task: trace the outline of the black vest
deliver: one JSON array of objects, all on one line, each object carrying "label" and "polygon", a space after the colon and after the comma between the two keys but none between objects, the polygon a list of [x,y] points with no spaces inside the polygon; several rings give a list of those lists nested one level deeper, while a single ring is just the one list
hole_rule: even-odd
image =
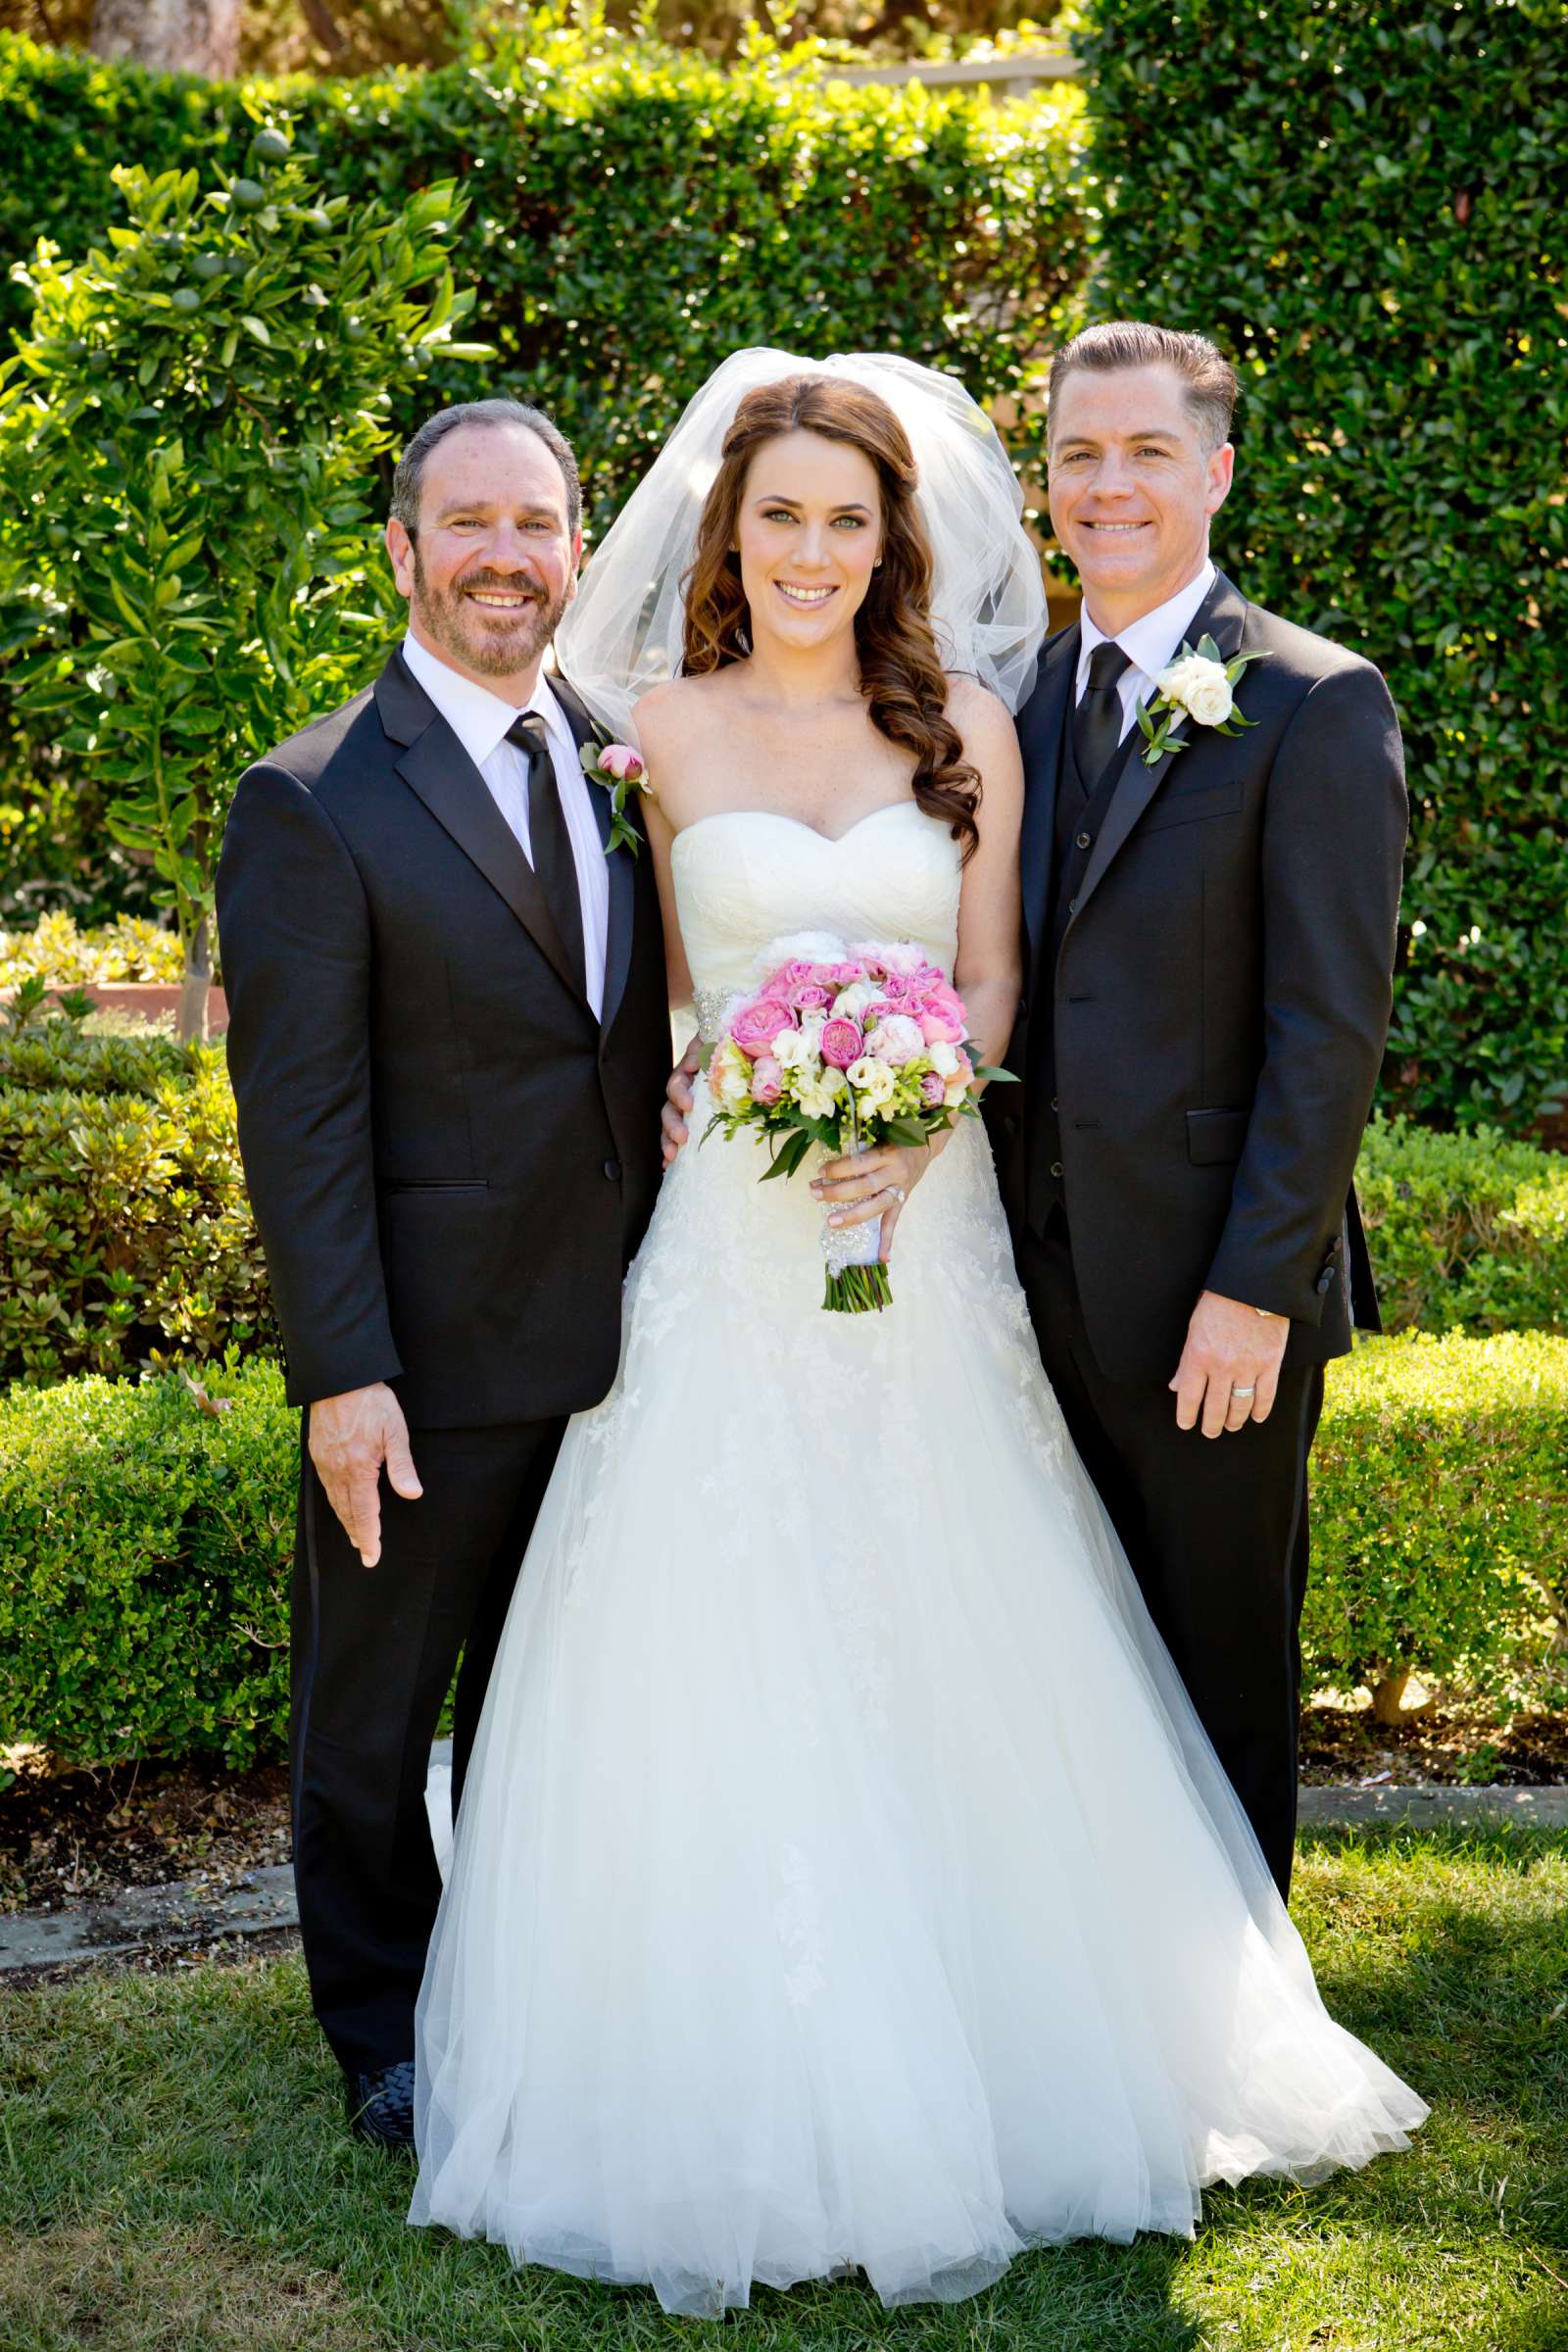
[{"label": "black vest", "polygon": [[1063,712],[1054,816],[1051,889],[1033,992],[1030,1066],[1026,1074],[1032,1103],[1043,1106],[1033,1111],[1028,1177],[1028,1212],[1031,1223],[1041,1230],[1054,1205],[1064,1205],[1060,1128],[1054,1059],[1054,985],[1059,953],[1093,851],[1113,801],[1128,750],[1126,735],[1092,791],[1080,774],[1073,744],[1074,698],[1069,698]]}]

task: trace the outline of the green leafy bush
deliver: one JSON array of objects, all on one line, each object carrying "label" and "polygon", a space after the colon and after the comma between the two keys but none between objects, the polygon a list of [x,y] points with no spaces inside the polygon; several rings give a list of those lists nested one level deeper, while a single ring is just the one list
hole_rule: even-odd
[{"label": "green leafy bush", "polygon": [[[0,1399],[0,1743],[28,1739],[80,1761],[217,1750],[238,1765],[283,1745],[286,1715],[286,1563],[291,1545],[300,1434],[275,1366],[260,1363],[202,1374],[203,1389],[177,1374],[117,1384],[90,1377]],[[1333,1368],[1314,1479],[1315,1568],[1302,1637],[1309,1682],[1350,1687],[1412,1667],[1482,1688],[1539,1670],[1567,1622],[1568,1341],[1527,1334],[1484,1340],[1409,1338],[1369,1343]]]},{"label": "green leafy bush", "polygon": [[46,913],[30,928],[0,932],[0,987],[13,988],[32,977],[42,978],[52,988],[80,986],[89,983],[144,983],[178,984],[184,966],[177,935],[147,918],[122,915],[98,928],[81,929],[68,912]]},{"label": "green leafy bush", "polygon": [[58,1017],[0,1037],[0,1378],[55,1383],[75,1372],[126,1373],[160,1356],[202,1361],[275,1348],[278,1337],[238,1154],[232,1095],[220,1050],[179,1046],[157,1034],[94,1036]]},{"label": "green leafy bush", "polygon": [[1568,1342],[1540,1333],[1480,1338],[1411,1335],[1369,1342],[1330,1368],[1324,1416],[1313,1459],[1312,1511],[1314,1565],[1301,1633],[1307,1683],[1352,1689],[1416,1673],[1481,1690],[1544,1672],[1568,1686]]},{"label": "green leafy bush", "polygon": [[1204,0],[1095,0],[1084,54],[1094,164],[1107,209],[1092,302],[1100,317],[1134,312],[1214,334],[1242,371],[1237,488],[1216,525],[1217,552],[1251,595],[1369,657],[1388,674],[1405,733],[1414,812],[1404,907],[1407,959],[1398,981],[1386,1099],[1442,1124],[1527,1126],[1568,1082],[1568,372],[1563,364],[1563,270],[1568,252],[1568,52],[1561,0],[1443,8],[1412,0],[1378,8],[1300,0],[1251,10]]},{"label": "green leafy bush", "polygon": [[389,442],[387,378],[421,374],[437,345],[459,360],[488,353],[451,340],[474,297],[455,289],[446,255],[461,203],[450,180],[396,205],[324,194],[276,121],[254,123],[234,171],[216,175],[121,164],[111,173],[127,215],[82,256],[67,259],[43,241],[20,275],[35,299],[29,329],[0,372],[0,565],[16,638],[32,622],[32,641],[10,661],[10,681],[27,717],[48,722],[61,748],[115,787],[107,821],[117,841],[152,864],[185,954],[184,1034],[204,1034],[214,877],[227,800],[240,769],[285,735],[358,689],[374,670],[399,610],[380,548],[374,462]]},{"label": "green leafy bush", "polygon": [[1403,1118],[1374,1117],[1364,1140],[1357,1176],[1386,1328],[1487,1332],[1537,1327],[1568,1335],[1568,1156],[1543,1152],[1486,1127],[1461,1133],[1435,1133]]},{"label": "green leafy bush", "polygon": [[34,1740],[65,1759],[95,1762],[139,1755],[220,1754],[236,1767],[280,1750],[286,1739],[288,1560],[292,1549],[299,1424],[272,1365],[209,1376],[200,1391],[179,1375],[134,1385],[85,1377],[47,1391],[14,1390],[0,1404],[0,1743]]}]

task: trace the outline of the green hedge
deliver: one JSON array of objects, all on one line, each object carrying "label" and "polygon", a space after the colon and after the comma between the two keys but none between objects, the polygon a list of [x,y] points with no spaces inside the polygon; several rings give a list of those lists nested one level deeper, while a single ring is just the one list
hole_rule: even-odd
[{"label": "green hedge", "polygon": [[[607,523],[699,384],[735,346],[775,342],[811,354],[891,347],[952,367],[984,402],[1014,392],[1031,374],[1084,270],[1085,233],[1074,198],[1081,101],[1070,89],[1028,107],[994,108],[985,93],[827,84],[812,62],[759,38],[733,67],[591,24],[565,26],[540,12],[449,68],[350,80],[220,85],[156,77],[0,34],[0,113],[7,124],[7,171],[0,196],[0,262],[23,257],[41,233],[76,256],[118,216],[107,169],[121,159],[158,170],[235,153],[255,127],[248,112],[286,102],[330,192],[402,200],[410,191],[455,175],[472,205],[452,252],[458,282],[479,288],[471,330],[499,347],[495,384],[529,391],[557,413],[578,446],[591,512]],[[452,367],[395,398],[402,426],[444,399],[473,397],[472,371]],[[0,328],[22,324],[22,289],[2,287]]]},{"label": "green hedge", "polygon": [[151,1030],[129,1036],[86,1034],[73,1021],[55,1018],[0,1035],[0,1378],[52,1383],[77,1371],[131,1372],[159,1355],[202,1360],[275,1347],[277,1333],[238,1155],[233,1099],[220,1050],[182,1047]]},{"label": "green hedge", "polygon": [[1386,1328],[1483,1333],[1535,1327],[1568,1335],[1568,1156],[1532,1148],[1487,1127],[1460,1134],[1434,1133],[1403,1118],[1377,1117],[1369,1124],[1356,1172]]},{"label": "green hedge", "polygon": [[1449,1676],[1472,1690],[1524,1683],[1551,1704],[1568,1702],[1568,1340],[1538,1334],[1504,1334],[1481,1340],[1413,1334],[1367,1343],[1330,1369],[1324,1416],[1313,1459],[1312,1516],[1315,1563],[1301,1632],[1307,1682],[1348,1689],[1415,1671],[1425,1680]]},{"label": "green hedge", "polygon": [[[78,1761],[220,1751],[236,1765],[282,1747],[286,1717],[286,1592],[299,1437],[276,1367],[264,1363],[204,1375],[206,1390],[172,1374],[134,1385],[87,1378],[0,1399],[0,1745],[26,1739]],[[1534,1334],[1483,1340],[1411,1338],[1369,1343],[1331,1370],[1314,1485],[1315,1572],[1302,1635],[1309,1681],[1345,1688],[1413,1669],[1474,1685],[1551,1685],[1553,1632],[1568,1624],[1568,1342]]]},{"label": "green hedge", "polygon": [[[94,1034],[60,1015],[0,1032],[0,1377],[46,1384],[84,1371],[130,1376],[163,1358],[198,1362],[271,1351],[277,1337],[263,1258],[242,1181],[232,1097],[220,1049],[183,1049],[159,1033]],[[1540,1328],[1568,1335],[1568,1160],[1495,1134],[1436,1135],[1402,1119],[1372,1121],[1357,1170],[1386,1322],[1391,1330]],[[90,976],[89,964],[116,952],[153,955],[137,930],[94,944],[82,965],[74,965],[61,929],[32,957],[59,983]]]},{"label": "green hedge", "polygon": [[206,1410],[187,1380],[171,1375],[136,1386],[88,1377],[46,1391],[14,1390],[0,1407],[0,1744],[34,1740],[63,1758],[96,1763],[126,1756],[218,1753],[237,1767],[281,1750],[286,1740],[288,1561],[292,1550],[299,1416],[285,1405],[279,1371],[258,1364],[237,1377],[212,1375]]},{"label": "green hedge", "polygon": [[1254,597],[1370,656],[1389,675],[1405,732],[1415,819],[1405,897],[1407,961],[1399,981],[1386,1099],[1443,1122],[1524,1124],[1568,1081],[1568,512],[1563,503],[1568,407],[1561,303],[1568,237],[1568,31],[1561,0],[1465,8],[1409,0],[1372,8],[1310,0],[1241,10],[1222,0],[1096,0],[1084,53],[1095,163],[1108,208],[1092,307],[1213,332],[1243,372],[1237,491],[1218,520],[1217,551]]}]

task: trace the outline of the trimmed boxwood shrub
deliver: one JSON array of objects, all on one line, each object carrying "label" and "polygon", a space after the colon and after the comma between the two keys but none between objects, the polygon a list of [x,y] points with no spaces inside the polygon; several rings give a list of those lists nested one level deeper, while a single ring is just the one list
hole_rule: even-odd
[{"label": "trimmed boxwood shrub", "polygon": [[1568,1340],[1541,1334],[1501,1334],[1485,1339],[1412,1334],[1368,1342],[1330,1368],[1324,1416],[1313,1459],[1312,1513],[1315,1563],[1301,1632],[1307,1683],[1348,1688],[1398,1681],[1411,1671],[1480,1690],[1544,1672],[1555,1679],[1554,1699],[1568,1692]]},{"label": "trimmed boxwood shrub", "polygon": [[59,1017],[0,1033],[0,1378],[49,1383],[79,1371],[130,1372],[160,1355],[199,1360],[276,1347],[276,1327],[238,1153],[233,1098],[220,1048],[181,1048],[157,1032],[100,1036]]},{"label": "trimmed boxwood shrub", "polygon": [[[91,1377],[0,1399],[0,1744],[27,1739],[77,1761],[216,1751],[237,1765],[282,1749],[286,1733],[286,1568],[292,1538],[300,1429],[275,1366],[266,1362],[204,1374],[202,1388],[177,1374],[119,1385]],[[1346,1688],[1414,1669],[1483,1687],[1530,1673],[1545,1660],[1568,1599],[1568,1340],[1518,1334],[1486,1340],[1408,1338],[1369,1343],[1331,1369],[1313,1485],[1316,1568],[1302,1635],[1309,1682]]]},{"label": "trimmed boxwood shrub", "polygon": [[[81,1371],[131,1375],[160,1360],[206,1361],[273,1350],[278,1341],[263,1258],[244,1187],[222,1049],[183,1049],[156,1031],[96,1034],[62,1016],[0,1031],[0,1379],[58,1380]],[[1372,1122],[1358,1173],[1387,1326],[1482,1331],[1530,1326],[1568,1333],[1568,1160],[1489,1132],[1443,1137],[1397,1119]]]},{"label": "trimmed boxwood shrub", "polygon": [[86,1377],[46,1391],[13,1390],[0,1408],[0,1744],[34,1740],[65,1759],[95,1762],[139,1755],[218,1754],[236,1767],[281,1750],[286,1739],[288,1560],[292,1549],[300,1416],[285,1404],[281,1373],[260,1363],[233,1375],[214,1373],[199,1394],[187,1378],[171,1374],[136,1385]]},{"label": "trimmed boxwood shrub", "polygon": [[1486,1127],[1461,1134],[1433,1132],[1403,1118],[1373,1118],[1363,1143],[1357,1176],[1386,1328],[1486,1332],[1538,1327],[1568,1335],[1568,1156],[1541,1151]]},{"label": "trimmed boxwood shrub", "polygon": [[1084,55],[1094,166],[1107,208],[1092,301],[1099,317],[1136,313],[1213,334],[1241,368],[1238,484],[1215,528],[1219,556],[1252,596],[1368,657],[1387,672],[1404,730],[1414,809],[1387,1101],[1441,1123],[1527,1125],[1568,1082],[1568,389],[1562,307],[1568,241],[1568,52],[1562,0],[1473,7],[1295,0],[1247,9],[1212,0],[1094,0]]}]

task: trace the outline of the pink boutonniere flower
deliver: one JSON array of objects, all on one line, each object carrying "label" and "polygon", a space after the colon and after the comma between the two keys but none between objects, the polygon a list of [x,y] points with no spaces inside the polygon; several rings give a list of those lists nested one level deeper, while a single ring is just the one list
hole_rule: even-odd
[{"label": "pink boutonniere flower", "polygon": [[612,816],[610,837],[606,847],[607,857],[623,844],[634,857],[639,853],[642,835],[626,811],[630,796],[651,791],[642,756],[630,745],[594,740],[580,747],[580,759],[586,776],[611,794]]}]

